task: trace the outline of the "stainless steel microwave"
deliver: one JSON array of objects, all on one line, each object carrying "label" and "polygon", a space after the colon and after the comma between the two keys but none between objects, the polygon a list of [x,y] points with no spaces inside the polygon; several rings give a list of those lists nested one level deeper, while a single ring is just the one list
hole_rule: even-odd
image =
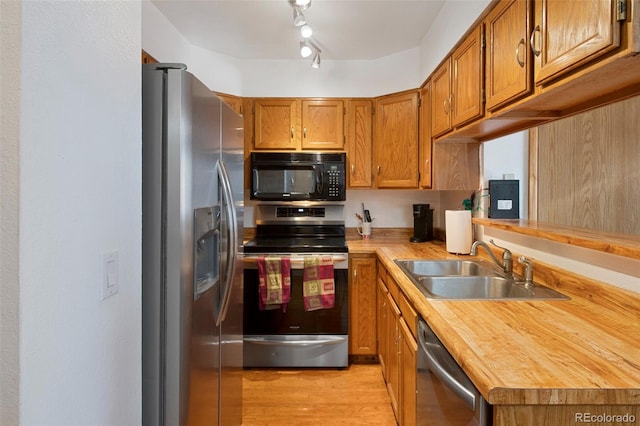
[{"label": "stainless steel microwave", "polygon": [[251,199],[266,201],[344,201],[346,197],[346,176],[345,171],[346,153],[329,153],[279,152],[253,152],[251,156]]}]

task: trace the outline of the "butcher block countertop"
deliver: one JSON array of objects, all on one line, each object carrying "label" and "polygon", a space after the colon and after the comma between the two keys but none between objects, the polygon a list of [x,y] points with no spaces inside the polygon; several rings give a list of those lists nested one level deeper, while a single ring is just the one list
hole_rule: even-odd
[{"label": "butcher block countertop", "polygon": [[[348,241],[350,254],[375,253],[418,312],[429,324],[490,404],[499,405],[640,405],[640,295],[554,268],[536,261],[534,280],[569,296],[571,300],[541,301],[461,301],[426,299],[395,264],[394,259],[420,258],[425,259],[461,258],[470,259],[474,257],[448,254],[443,242],[409,243],[407,239],[390,238],[366,241],[352,239]],[[514,269],[520,274],[518,263],[514,262]]]}]

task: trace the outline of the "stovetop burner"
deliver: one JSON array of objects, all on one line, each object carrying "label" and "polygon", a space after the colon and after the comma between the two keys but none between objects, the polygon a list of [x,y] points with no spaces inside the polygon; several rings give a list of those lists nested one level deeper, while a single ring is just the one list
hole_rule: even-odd
[{"label": "stovetop burner", "polygon": [[297,253],[347,253],[348,249],[345,238],[336,237],[306,238],[297,238],[257,238],[244,244],[244,249],[245,253],[280,253],[284,252]]},{"label": "stovetop burner", "polygon": [[293,253],[348,253],[348,248],[346,243],[344,219],[342,214],[344,206],[340,205],[302,207],[296,206],[258,205],[256,211],[257,221],[256,238],[244,245],[244,253],[280,253],[284,252]]}]

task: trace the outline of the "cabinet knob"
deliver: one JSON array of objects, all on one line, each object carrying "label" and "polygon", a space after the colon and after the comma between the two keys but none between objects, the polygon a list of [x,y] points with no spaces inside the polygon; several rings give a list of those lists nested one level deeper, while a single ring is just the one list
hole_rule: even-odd
[{"label": "cabinet knob", "polygon": [[530,41],[530,45],[533,53],[537,58],[541,53],[541,50],[536,49],[535,44],[535,36],[537,32],[539,35],[540,41],[541,39],[541,30],[540,25],[536,25],[531,35]]},{"label": "cabinet knob", "polygon": [[294,139],[294,127],[291,127],[290,136],[291,139]]},{"label": "cabinet knob", "polygon": [[519,67],[523,67],[526,65],[525,64],[524,60],[521,60],[520,57],[520,52],[521,46],[523,46],[525,45],[525,41],[523,37],[519,42],[515,51],[515,55],[517,63],[521,66]]},{"label": "cabinet knob", "polygon": [[381,167],[379,164],[377,167],[377,173],[379,176],[381,171]]},{"label": "cabinet knob", "polygon": [[353,175],[355,171],[355,165],[353,164],[351,164],[351,174]]},{"label": "cabinet knob", "polygon": [[306,127],[304,128],[303,129],[303,138],[306,138],[307,136],[307,131]]}]

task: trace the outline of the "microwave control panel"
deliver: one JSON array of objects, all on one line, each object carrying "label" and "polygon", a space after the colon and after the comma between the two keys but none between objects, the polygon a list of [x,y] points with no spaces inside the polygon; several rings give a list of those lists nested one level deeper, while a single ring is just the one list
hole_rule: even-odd
[{"label": "microwave control panel", "polygon": [[345,183],[344,175],[344,171],[337,168],[327,171],[328,191],[328,195],[329,199],[335,199],[339,200],[344,199],[344,181]]}]

